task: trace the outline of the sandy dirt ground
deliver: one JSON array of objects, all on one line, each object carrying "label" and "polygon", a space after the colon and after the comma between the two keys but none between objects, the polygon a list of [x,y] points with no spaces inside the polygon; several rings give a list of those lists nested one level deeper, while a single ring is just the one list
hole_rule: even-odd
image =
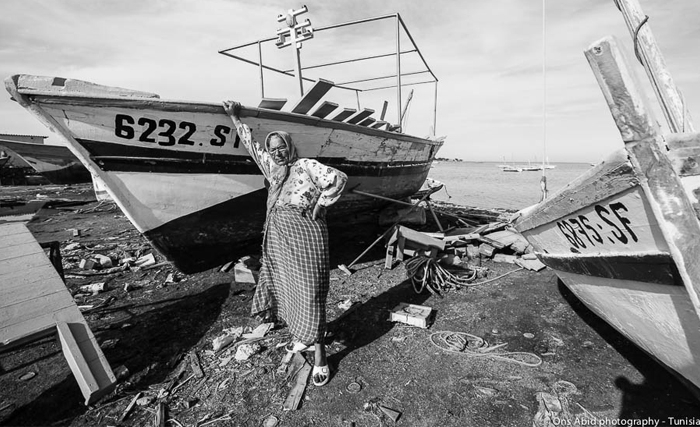
[{"label": "sandy dirt ground", "polygon": [[[83,313],[113,370],[122,372],[116,391],[87,407],[54,335],[0,354],[0,426],[154,426],[158,405],[163,402],[168,426],[498,426],[603,425],[618,420],[658,420],[660,425],[674,425],[669,418],[700,421],[700,407],[690,392],[669,373],[587,309],[566,288],[549,269],[533,272],[485,258],[469,260],[469,264],[488,268],[488,275],[476,282],[489,282],[436,296],[429,293],[416,294],[401,263],[390,270],[384,268],[384,247],[378,244],[355,267],[349,277],[336,266],[349,263],[386,229],[373,223],[331,229],[331,287],[327,307],[329,326],[328,352],[333,375],[328,385],[316,388],[309,381],[297,410],[285,411],[281,409],[293,383],[279,367],[286,352],[279,345],[290,341],[286,328],[271,330],[259,344],[258,352],[245,361],[236,361],[233,346],[214,353],[211,342],[230,328],[253,329],[260,323],[248,315],[255,286],[235,282],[233,271],[221,272],[219,268],[184,276],[165,263],[153,269],[131,269],[106,275],[88,275],[77,264],[96,252],[117,259],[154,254],[157,264],[165,261],[135,229],[114,204],[95,202],[90,186],[4,187],[0,194],[3,201],[51,200],[27,225],[39,241],[60,241],[67,286],[79,306],[94,307]],[[437,331],[468,333],[498,348],[473,356],[437,345]],[[436,313],[428,329],[389,321],[389,311],[401,302],[430,306]],[[106,290],[95,295],[81,293],[80,286],[104,281]],[[188,355],[196,354],[204,375],[198,378]],[[126,408],[137,395],[142,399],[119,424]]]}]

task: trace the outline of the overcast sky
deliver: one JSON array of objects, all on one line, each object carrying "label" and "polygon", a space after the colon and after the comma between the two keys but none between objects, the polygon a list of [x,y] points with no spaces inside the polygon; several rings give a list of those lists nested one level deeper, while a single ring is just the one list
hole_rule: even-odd
[{"label": "overcast sky", "polygon": [[[258,68],[218,54],[222,49],[273,36],[279,26],[276,16],[305,3],[310,11],[305,15],[315,28],[381,15],[399,13],[438,80],[437,134],[448,137],[439,156],[481,161],[541,161],[545,150],[551,162],[570,161],[595,162],[622,144],[596,82],[582,52],[593,42],[606,35],[617,35],[629,50],[632,44],[624,22],[612,0],[548,0],[546,7],[546,144],[544,140],[542,2],[535,0],[384,0],[310,0],[298,3],[276,0],[241,1],[237,0],[3,0],[0,18],[0,74],[3,78],[18,73],[68,77],[103,84],[158,93],[162,98],[211,102],[233,99],[254,107],[260,100]],[[700,117],[700,50],[699,0],[640,0],[669,68],[693,113]],[[348,32],[320,31],[302,50],[302,66],[394,51],[395,24],[388,20],[375,26],[363,25]],[[408,110],[407,132],[426,136],[432,123],[434,84],[424,84],[406,88],[401,101],[405,102],[412,87],[415,92]],[[0,133],[51,135],[48,130],[7,96],[0,96]],[[356,62],[351,68],[333,67],[303,73],[310,78],[323,77],[339,83],[353,71],[365,78],[370,70],[379,76],[395,73],[394,61]],[[295,98],[299,87],[293,79],[265,74],[265,96]],[[390,102],[387,117],[395,123],[397,98],[393,91],[374,91],[361,94],[361,105],[380,111],[382,99]],[[293,52],[272,47],[263,54],[276,67],[293,68]],[[416,54],[404,55],[403,71],[419,71]],[[257,49],[240,51],[245,57],[255,58]],[[356,108],[357,98],[341,101]],[[411,48],[404,37],[401,48]]]}]

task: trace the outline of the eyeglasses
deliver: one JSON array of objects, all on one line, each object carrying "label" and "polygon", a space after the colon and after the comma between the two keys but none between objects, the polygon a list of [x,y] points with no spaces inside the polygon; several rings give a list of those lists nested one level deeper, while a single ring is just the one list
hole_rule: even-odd
[{"label": "eyeglasses", "polygon": [[275,148],[271,148],[267,151],[272,155],[276,154],[279,152],[285,152],[287,151],[287,147],[285,146],[279,146]]}]

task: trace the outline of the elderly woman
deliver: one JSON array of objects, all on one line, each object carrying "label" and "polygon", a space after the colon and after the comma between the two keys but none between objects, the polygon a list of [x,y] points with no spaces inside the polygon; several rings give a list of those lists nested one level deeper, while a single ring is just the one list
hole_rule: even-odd
[{"label": "elderly woman", "polygon": [[287,349],[294,352],[310,350],[314,346],[315,361],[312,373],[313,381],[316,386],[325,385],[331,376],[326,358],[324,337],[326,330],[326,302],[329,285],[329,269],[328,233],[325,218],[325,208],[338,201],[348,177],[342,172],[311,159],[297,157],[295,147],[289,134],[281,131],[269,133],[263,146],[253,139],[249,127],[241,122],[239,117],[241,108],[239,103],[226,101],[223,108],[231,117],[241,140],[269,183],[267,205],[267,212],[262,250],[262,265],[258,284],[251,309],[253,315],[269,315],[272,320],[282,320],[288,325],[294,341]]}]

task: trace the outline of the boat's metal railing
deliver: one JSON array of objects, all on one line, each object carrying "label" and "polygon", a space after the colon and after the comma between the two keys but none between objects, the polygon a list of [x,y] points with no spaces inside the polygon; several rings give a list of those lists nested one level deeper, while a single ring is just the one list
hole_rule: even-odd
[{"label": "boat's metal railing", "polygon": [[[396,70],[395,74],[376,77],[343,82],[334,85],[336,87],[357,92],[365,92],[396,88],[397,116],[397,124],[402,125],[402,96],[401,89],[404,87],[432,83],[434,84],[433,117],[433,135],[436,131],[438,84],[438,79],[431,69],[399,14],[395,13],[388,15],[347,22],[314,29],[314,32],[336,29],[348,26],[374,22],[389,19],[396,19],[396,25],[395,52],[355,58],[303,67],[300,70],[317,69],[342,64],[390,57],[394,56],[396,60]],[[261,97],[265,98],[264,79],[264,69],[289,76],[294,77],[294,70],[284,70],[263,64],[262,55],[262,45],[277,40],[276,36],[239,45],[218,51],[224,55],[259,67],[260,73],[260,81]],[[420,71],[402,72],[401,67],[401,55],[417,53],[425,69]],[[258,44],[258,57],[257,61],[240,56],[231,52]],[[395,78],[395,84],[385,85],[363,89],[351,86],[356,84],[383,80]],[[423,74],[430,74],[428,80],[408,83],[402,83],[402,77]],[[401,51],[401,41],[402,31],[407,37],[413,48]],[[300,77],[306,81],[315,81],[304,76]]]}]

